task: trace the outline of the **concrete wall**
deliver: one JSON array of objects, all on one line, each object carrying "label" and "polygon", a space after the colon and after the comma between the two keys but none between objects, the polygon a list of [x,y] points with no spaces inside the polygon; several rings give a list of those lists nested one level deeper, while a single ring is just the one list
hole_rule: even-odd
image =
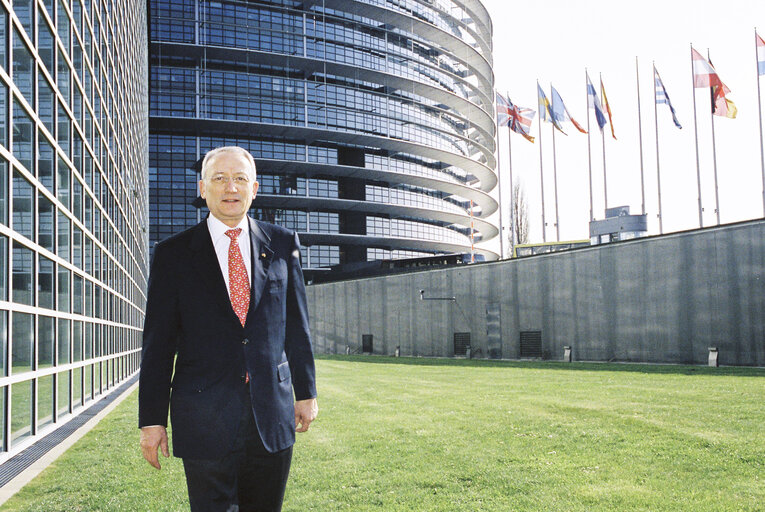
[{"label": "concrete wall", "polygon": [[[689,363],[706,365],[709,347],[719,347],[720,364],[765,366],[765,220],[749,222],[494,263],[490,263],[309,286],[308,295],[314,345],[317,353],[344,353],[346,345],[360,352],[362,334],[373,334],[375,354],[392,354],[398,345],[403,355],[454,356],[453,333],[470,331],[472,347],[478,357],[520,358],[520,331],[541,330],[543,353],[551,359],[562,359],[564,346],[571,345],[574,360]],[[456,301],[420,301],[420,289],[424,289],[426,298],[456,297]]]}]

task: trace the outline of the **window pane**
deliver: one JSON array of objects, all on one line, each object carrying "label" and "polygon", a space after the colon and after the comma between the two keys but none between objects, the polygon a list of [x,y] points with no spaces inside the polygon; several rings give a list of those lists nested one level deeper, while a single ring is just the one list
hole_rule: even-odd
[{"label": "window pane", "polygon": [[14,170],[13,177],[13,230],[33,240],[34,224],[34,217],[33,212],[34,196],[33,187],[31,183],[27,181],[19,171]]},{"label": "window pane", "polygon": [[73,362],[78,362],[82,360],[82,345],[83,341],[82,322],[80,321],[73,321],[72,347],[73,349]]},{"label": "window pane", "polygon": [[83,349],[83,356],[85,360],[89,359],[93,357],[93,324],[87,323],[84,326]]},{"label": "window pane", "polygon": [[38,316],[38,369],[48,368],[53,366],[54,362],[55,338],[55,319],[47,316]]},{"label": "window pane", "polygon": [[82,230],[76,225],[73,225],[72,250],[72,263],[77,267],[82,268],[83,236]]},{"label": "window pane", "polygon": [[70,363],[70,321],[66,319],[58,319],[58,334],[57,338],[58,358],[58,365]]},{"label": "window pane", "polygon": [[[0,376],[7,376],[7,363],[8,335],[8,312],[0,309]],[[0,418],[2,418],[2,414],[0,412]],[[2,426],[2,421],[0,421],[0,426]],[[0,411],[5,410],[0,408]]]},{"label": "window pane", "polygon": [[52,202],[45,196],[41,193],[38,193],[38,244],[51,252],[55,252],[54,239],[55,208]]},{"label": "window pane", "polygon": [[13,9],[29,37],[32,39],[34,34],[32,25],[33,17],[33,4],[34,0],[13,0]]},{"label": "window pane", "polygon": [[72,399],[73,409],[76,409],[82,405],[82,368],[77,368],[73,369]]},{"label": "window pane", "polygon": [[66,312],[70,312],[70,271],[63,267],[59,266],[58,273],[58,311]]},{"label": "window pane", "polygon": [[0,294],[0,300],[7,301],[8,299],[7,269],[8,267],[8,238],[0,234],[0,270]]},{"label": "window pane", "polygon": [[33,172],[32,162],[33,144],[33,123],[30,117],[22,107],[18,101],[14,98],[13,113],[13,154],[28,171]]},{"label": "window pane", "polygon": [[31,380],[11,385],[11,439],[12,443],[22,439],[31,435],[32,406],[32,395],[33,383]]},{"label": "window pane", "polygon": [[66,261],[70,261],[70,231],[71,221],[63,212],[59,211],[58,214],[58,247],[57,254]]},{"label": "window pane", "polygon": [[43,185],[52,193],[54,192],[54,170],[55,164],[53,147],[46,137],[41,134],[40,133],[38,141],[39,154],[38,157],[38,178]]},{"label": "window pane", "polygon": [[34,332],[34,315],[23,313],[14,312],[12,316],[12,347],[11,374],[17,374],[26,372],[32,370],[32,363]]},{"label": "window pane", "polygon": [[75,274],[73,277],[73,293],[72,312],[78,314],[83,314],[83,278],[80,276]]},{"label": "window pane", "polygon": [[12,300],[17,303],[29,305],[34,305],[33,282],[33,262],[34,252],[17,242],[13,243],[13,291]]},{"label": "window pane", "polygon": [[34,61],[30,52],[18,31],[14,27],[13,34],[13,80],[29,104],[34,106],[33,89],[33,65]]},{"label": "window pane", "polygon": [[54,384],[54,376],[52,375],[42,377],[38,378],[38,428],[42,427],[53,422],[53,406]]},{"label": "window pane", "polygon": [[70,192],[71,172],[65,161],[60,157],[58,158],[57,179],[57,197],[66,208],[70,208]]},{"label": "window pane", "polygon": [[50,84],[41,71],[38,76],[38,107],[37,111],[40,119],[43,124],[48,130],[51,135],[55,135],[55,127],[54,123],[55,113],[55,94]]},{"label": "window pane", "polygon": [[87,365],[84,370],[85,370],[84,381],[84,398],[85,402],[91,400],[92,396],[92,390],[93,388],[92,383],[93,369],[93,365]]},{"label": "window pane", "polygon": [[[7,131],[6,129],[7,125],[8,94],[8,88],[4,83],[0,83],[0,113],[3,113],[0,116],[0,143],[8,148]],[[4,46],[5,41],[3,40],[0,44]]]},{"label": "window pane", "polygon": [[57,386],[58,390],[57,397],[57,403],[58,417],[66,416],[69,412],[70,392],[70,387],[69,376],[70,372],[66,371],[67,372],[62,372],[57,375]]},{"label": "window pane", "polygon": [[[5,158],[0,156],[0,223],[8,225],[9,197],[8,192],[9,188],[8,179],[8,163]],[[4,111],[4,105],[0,104],[0,118],[5,118],[2,114]],[[1,120],[0,124],[4,124]]]},{"label": "window pane", "polygon": [[38,256],[38,269],[37,273],[38,287],[38,306],[44,308],[55,309],[54,290],[54,262],[43,256]]}]

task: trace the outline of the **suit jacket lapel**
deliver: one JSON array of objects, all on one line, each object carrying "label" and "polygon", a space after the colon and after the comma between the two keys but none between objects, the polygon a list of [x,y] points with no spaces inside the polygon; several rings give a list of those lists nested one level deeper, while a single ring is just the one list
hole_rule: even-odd
[{"label": "suit jacket lapel", "polygon": [[203,284],[207,289],[216,304],[221,307],[227,316],[240,325],[239,319],[233,309],[227,288],[220,267],[206,220],[196,226],[191,245],[193,264]]},{"label": "suit jacket lapel", "polygon": [[[255,311],[260,301],[267,278],[268,269],[273,258],[273,251],[270,247],[270,238],[262,229],[255,220],[249,218],[250,232],[252,280],[251,298],[249,308],[249,312]],[[248,313],[248,318],[252,317]]]}]

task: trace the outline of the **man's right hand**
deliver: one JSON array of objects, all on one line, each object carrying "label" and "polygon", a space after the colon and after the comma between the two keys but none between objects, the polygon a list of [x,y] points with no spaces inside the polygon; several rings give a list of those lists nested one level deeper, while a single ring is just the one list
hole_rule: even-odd
[{"label": "man's right hand", "polygon": [[140,445],[143,457],[154,467],[159,470],[161,467],[158,457],[158,448],[160,448],[164,457],[169,457],[168,440],[166,429],[164,426],[147,426],[141,428]]}]

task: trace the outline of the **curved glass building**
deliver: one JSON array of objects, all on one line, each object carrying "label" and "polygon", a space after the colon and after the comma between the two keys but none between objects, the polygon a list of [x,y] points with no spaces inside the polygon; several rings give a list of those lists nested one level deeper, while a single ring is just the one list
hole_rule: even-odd
[{"label": "curved glass building", "polygon": [[204,216],[196,187],[200,159],[208,149],[227,143],[247,147],[256,158],[260,187],[252,215],[297,230],[304,246],[303,263],[308,271],[342,263],[471,251],[493,260],[498,255],[484,243],[498,236],[494,213],[499,205],[489,194],[496,185],[491,20],[479,0],[218,0],[154,0],[150,2],[151,51],[150,149],[151,241],[156,242],[197,222]]},{"label": "curved glass building", "polygon": [[148,46],[145,2],[134,1],[92,0],[5,0],[0,4],[0,241],[0,463],[85,410],[138,371],[148,262],[148,85],[147,74]]}]

